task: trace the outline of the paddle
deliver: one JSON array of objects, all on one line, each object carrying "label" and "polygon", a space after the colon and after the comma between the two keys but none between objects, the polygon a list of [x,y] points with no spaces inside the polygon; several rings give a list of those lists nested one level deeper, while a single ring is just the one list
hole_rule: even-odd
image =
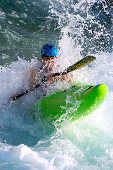
[{"label": "paddle", "polygon": [[84,58],[80,60],[76,63],[74,65],[70,66],[65,70],[64,71],[64,72],[57,73],[53,74],[53,77],[67,74],[68,73],[78,69],[85,66],[89,64],[97,58],[93,56],[87,56],[85,57]]},{"label": "paddle", "polygon": [[[86,57],[82,59],[76,63],[74,65],[70,66],[62,72],[58,73],[54,73],[52,76],[54,77],[67,74],[68,73],[78,69],[85,66],[89,64],[97,58],[93,56],[86,56]],[[11,100],[15,101],[17,99],[30,92],[31,91],[32,91],[39,87],[41,84],[42,83],[46,82],[48,80],[42,80],[41,83],[32,88],[29,89],[23,92],[20,92],[20,93],[16,95],[11,97]]]}]

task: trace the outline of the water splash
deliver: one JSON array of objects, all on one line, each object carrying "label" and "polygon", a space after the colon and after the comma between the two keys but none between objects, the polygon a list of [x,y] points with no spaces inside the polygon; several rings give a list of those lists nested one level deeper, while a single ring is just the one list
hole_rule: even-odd
[{"label": "water splash", "polygon": [[[112,112],[113,108],[112,103],[113,96],[112,89],[113,89],[112,68],[113,62],[112,57],[113,43],[112,39],[113,35],[112,22],[112,18],[109,10],[108,14],[106,1],[84,0],[79,1],[73,0],[63,1],[65,0],[34,1],[23,1],[19,0],[14,2],[10,1],[5,2],[2,0],[0,2],[0,33],[1,37],[0,50],[0,70],[0,104],[1,109],[0,114],[0,159],[0,168],[3,169],[60,169],[95,169],[93,170],[102,169],[112,169],[113,165],[113,143],[113,138],[112,134],[113,130],[113,116]],[[47,43],[48,41],[52,42],[59,46],[59,59],[61,62],[64,69],[70,65],[73,64],[84,56],[90,54],[96,55],[97,60],[87,67],[77,71],[74,74],[75,78],[78,80],[93,84],[104,83],[109,85],[109,91],[108,96],[102,107],[93,114],[70,124],[68,123],[55,131],[52,131],[51,127],[45,125],[44,122],[36,121],[32,118],[30,105],[36,98],[37,93],[32,93],[17,102],[2,106],[4,101],[14,92],[21,89],[21,86],[26,89],[28,86],[28,82],[24,82],[24,73],[26,72],[29,65],[33,66],[31,59],[36,57],[40,58],[40,50],[43,44]],[[30,61],[18,59],[18,56]],[[18,145],[15,148],[14,145]]]}]

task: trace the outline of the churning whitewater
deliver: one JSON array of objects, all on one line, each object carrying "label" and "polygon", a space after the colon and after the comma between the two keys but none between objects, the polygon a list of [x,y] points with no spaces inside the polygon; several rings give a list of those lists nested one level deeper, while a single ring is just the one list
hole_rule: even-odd
[{"label": "churning whitewater", "polygon": [[[43,170],[88,170],[92,169],[97,170],[113,170],[113,103],[112,105],[113,97],[113,13],[112,15],[113,3],[109,0],[99,0],[98,2],[95,0],[48,0],[1,0],[0,3],[0,170],[38,170],[36,169]],[[41,88],[31,92],[15,101],[9,101],[10,96],[29,87],[28,79],[26,75],[28,70],[37,64],[40,64],[41,58],[40,50],[45,43],[53,43],[59,48],[58,61],[62,66],[62,70],[64,70],[69,66],[86,56],[90,54],[96,56],[96,61],[91,64],[90,65],[73,72],[74,78],[75,81],[84,82],[88,84],[107,84],[109,89],[106,99],[99,109],[92,114],[86,117],[73,122],[66,121],[59,126],[56,121],[54,124],[50,124],[45,120],[41,120],[38,115],[35,119],[32,107],[37,98],[42,95]],[[58,89],[63,85],[59,84],[54,88]],[[50,87],[51,90],[55,90],[51,87]]]}]

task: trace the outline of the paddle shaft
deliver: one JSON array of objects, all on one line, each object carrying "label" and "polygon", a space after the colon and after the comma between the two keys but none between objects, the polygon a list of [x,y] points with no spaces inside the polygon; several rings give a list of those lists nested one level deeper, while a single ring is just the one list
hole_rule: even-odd
[{"label": "paddle shaft", "polygon": [[[89,64],[97,58],[93,56],[86,56],[86,57],[82,59],[73,65],[68,67],[67,69],[62,72],[58,73],[54,73],[52,76],[54,77],[64,75],[68,73],[83,67]],[[31,88],[23,92],[20,92],[20,93],[16,95],[11,97],[11,100],[15,101],[17,99],[23,96],[31,91],[32,91],[39,87],[41,84],[42,83],[46,82],[48,80],[46,79],[47,80],[42,80],[41,83],[39,84],[34,87]]]}]

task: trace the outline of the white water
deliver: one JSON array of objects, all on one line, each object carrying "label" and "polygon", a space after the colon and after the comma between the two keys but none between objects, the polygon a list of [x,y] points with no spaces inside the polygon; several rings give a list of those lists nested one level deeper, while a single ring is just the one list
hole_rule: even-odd
[{"label": "white water", "polygon": [[[16,102],[7,104],[4,107],[3,103],[15,89],[19,90],[23,82],[23,65],[27,67],[28,63],[23,60],[20,62],[12,63],[10,68],[3,68],[0,75],[0,79],[7,83],[2,87],[1,96],[1,114],[0,125],[2,129],[2,140],[0,144],[0,169],[53,169],[82,169],[86,170],[91,169],[112,169],[113,165],[113,126],[113,107],[112,103],[113,95],[113,88],[112,84],[113,70],[111,59],[112,54],[107,53],[95,54],[97,60],[93,64],[74,73],[76,78],[80,79],[80,75],[84,80],[89,81],[93,84],[103,83],[108,84],[109,90],[107,97],[105,101],[102,106],[91,115],[87,116],[87,117],[71,123],[69,124],[63,124],[61,128],[48,134],[49,128],[45,125],[39,121],[34,120],[29,110],[30,102],[35,100],[36,95],[35,97],[32,93],[23,98]],[[24,87],[27,87],[27,82],[26,85],[24,83]],[[16,79],[18,72],[18,77],[16,81]],[[87,73],[89,74],[87,79]],[[32,142],[28,142],[29,139]],[[5,137],[6,139],[6,145],[5,142]]]},{"label": "white water", "polygon": [[[20,90],[21,86],[25,90],[28,86],[27,77],[25,81],[25,76],[28,68],[39,62],[35,60],[30,62],[18,58],[18,61],[12,63],[8,66],[1,66],[0,79],[0,145],[0,170],[22,170],[20,169],[28,170],[67,170],[71,169],[72,170],[88,170],[92,169],[97,170],[113,170],[113,103],[112,105],[113,97],[113,58],[112,60],[113,52],[105,52],[98,48],[95,54],[91,54],[96,56],[97,60],[87,67],[81,69],[73,73],[77,81],[81,81],[92,84],[104,83],[108,85],[109,91],[106,99],[99,109],[92,114],[84,118],[74,122],[62,124],[62,127],[54,129],[44,122],[33,119],[31,107],[38,95],[39,91],[32,92],[15,102],[7,103],[8,97]],[[62,1],[52,1],[51,9],[53,13],[59,16],[59,21],[61,29],[61,38],[58,43],[59,49],[59,61],[62,65],[62,69],[64,69],[82,58],[81,52],[84,47],[77,42],[81,39],[82,45],[85,38],[83,35],[83,31],[84,25],[87,25],[86,20],[95,22],[100,29],[94,37],[94,41],[98,41],[99,35],[107,34],[105,28],[101,28],[101,25],[92,19],[96,17],[88,14],[91,3],[92,5],[95,1],[89,1],[81,1],[74,5],[67,1],[66,2]],[[74,9],[75,13],[80,9],[86,13],[83,16],[78,14],[76,15],[70,12],[70,9]],[[58,12],[58,4],[62,5],[63,12]],[[90,45],[88,53],[90,53],[91,49],[96,49],[96,44],[94,47]],[[87,40],[88,45],[93,42],[93,37],[91,41]],[[62,19],[68,24],[64,27]],[[73,38],[67,34],[77,35]]]}]

